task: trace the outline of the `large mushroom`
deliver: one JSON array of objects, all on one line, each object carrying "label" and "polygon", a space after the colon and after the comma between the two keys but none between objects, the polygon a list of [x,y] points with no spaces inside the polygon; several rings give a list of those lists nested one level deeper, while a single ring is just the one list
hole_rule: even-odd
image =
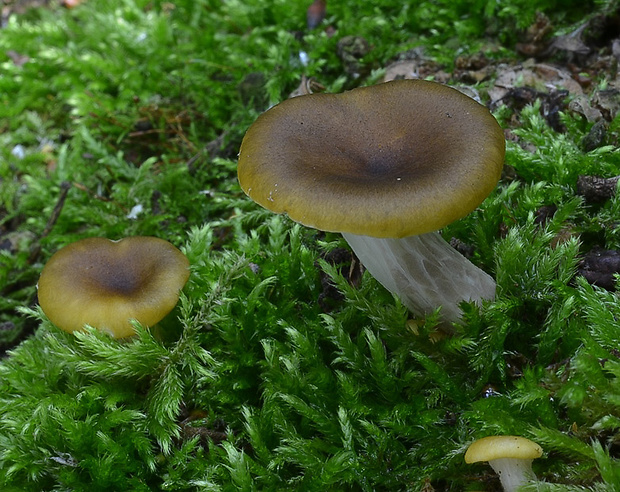
[{"label": "large mushroom", "polygon": [[39,304],[52,323],[64,330],[70,332],[81,330],[87,325],[106,331],[116,338],[124,338],[136,333],[130,321],[135,319],[144,326],[153,326],[166,316],[178,302],[179,293],[189,278],[189,262],[186,256],[169,242],[158,238],[136,236],[114,241],[103,238],[87,238],[68,245],[56,252],[44,267],[37,285]]},{"label": "large mushroom", "polygon": [[505,141],[501,128],[486,108],[457,90],[441,84],[422,80],[399,80],[338,94],[313,94],[289,99],[264,112],[248,130],[241,145],[238,164],[238,176],[241,187],[254,201],[276,213],[285,213],[302,224],[326,231],[341,232],[368,271],[391,292],[397,294],[408,308],[420,315],[427,315],[439,307],[444,321],[453,322],[460,318],[459,303],[464,300],[477,302],[494,298],[496,285],[492,277],[474,265],[445,242],[437,231],[474,210],[495,187],[501,175],[505,150]]}]

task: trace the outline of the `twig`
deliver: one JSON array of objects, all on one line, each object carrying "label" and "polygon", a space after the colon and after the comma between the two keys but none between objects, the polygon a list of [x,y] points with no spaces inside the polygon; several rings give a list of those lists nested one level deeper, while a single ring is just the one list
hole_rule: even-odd
[{"label": "twig", "polygon": [[28,259],[28,263],[32,264],[36,262],[40,254],[41,248],[41,240],[50,234],[60,215],[66,200],[68,192],[71,187],[71,183],[67,181],[63,181],[60,186],[60,194],[44,229],[37,243],[33,246]]}]

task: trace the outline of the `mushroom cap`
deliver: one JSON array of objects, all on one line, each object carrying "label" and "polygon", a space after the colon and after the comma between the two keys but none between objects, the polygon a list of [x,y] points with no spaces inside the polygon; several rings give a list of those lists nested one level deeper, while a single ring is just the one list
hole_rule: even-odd
[{"label": "mushroom cap", "polygon": [[83,329],[86,324],[110,333],[114,338],[123,338],[136,333],[129,320],[134,319],[144,326],[151,326],[158,322],[172,310],[178,301],[179,293],[189,278],[189,262],[185,255],[169,242],[158,238],[136,236],[114,241],[103,238],[87,238],[65,246],[53,255],[43,269],[37,285],[39,304],[52,323],[64,330],[70,332]]},{"label": "mushroom cap", "polygon": [[497,459],[507,458],[520,459],[534,459],[539,458],[542,454],[542,449],[539,445],[528,439],[518,436],[488,436],[480,439],[471,444],[467,450],[465,456],[465,462],[469,464],[484,461],[491,461]]},{"label": "mushroom cap", "polygon": [[501,175],[505,151],[504,133],[488,109],[457,90],[441,84],[422,80],[398,80],[368,87],[359,88],[340,94],[311,94],[286,100],[260,115],[245,135],[239,153],[238,176],[241,187],[255,202],[276,213],[286,213],[295,221],[322,230],[380,237],[403,237],[437,230],[473,211],[495,187]]}]

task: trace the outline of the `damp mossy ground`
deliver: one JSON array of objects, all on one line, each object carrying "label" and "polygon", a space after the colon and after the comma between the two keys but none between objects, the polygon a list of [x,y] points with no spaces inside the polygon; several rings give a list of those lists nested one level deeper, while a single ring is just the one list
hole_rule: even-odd
[{"label": "damp mossy ground", "polygon": [[[400,1],[328,3],[326,20],[313,32],[306,29],[307,2],[295,1],[88,1],[69,11],[53,3],[10,15],[0,31],[0,338],[5,355],[0,364],[0,482],[2,490],[305,490],[496,490],[499,484],[487,465],[465,465],[464,450],[476,437],[512,433],[536,440],[546,451],[533,467],[542,481],[531,490],[620,490],[620,306],[616,293],[589,284],[578,272],[581,259],[593,249],[620,250],[620,195],[593,204],[576,192],[580,175],[620,175],[617,117],[609,120],[605,142],[586,152],[582,146],[594,123],[563,105],[555,125],[550,124],[544,98],[536,97],[519,108],[503,103],[492,109],[508,135],[506,171],[496,191],[473,213],[442,232],[472,247],[473,261],[497,278],[498,299],[481,307],[463,304],[464,318],[451,337],[436,338],[433,317],[419,322],[368,274],[360,275],[341,236],[311,230],[261,209],[244,196],[236,181],[236,156],[243,133],[261,111],[287,97],[307,75],[334,92],[379,82],[390,62],[417,51],[450,74],[457,58],[483,51],[500,65],[523,61],[514,46],[543,11],[554,26],[549,35],[570,33],[585,19],[615,15],[615,2],[421,2],[415,5]],[[136,338],[117,342],[93,330],[72,336],[53,327],[36,306],[36,282],[43,264],[59,247],[86,236],[114,238],[151,234],[171,241],[187,254],[193,270],[178,307],[153,331],[137,328]],[[337,42],[345,36],[363,37],[369,49],[352,71],[338,55]],[[592,83],[604,89],[609,81],[603,72]],[[476,85],[483,95],[493,76]]]}]

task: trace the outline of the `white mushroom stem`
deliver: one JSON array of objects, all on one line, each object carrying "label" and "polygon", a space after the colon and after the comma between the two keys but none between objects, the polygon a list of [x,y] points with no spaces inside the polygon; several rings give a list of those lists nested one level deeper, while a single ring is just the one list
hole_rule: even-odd
[{"label": "white mushroom stem", "polygon": [[509,492],[513,492],[523,485],[532,480],[537,480],[532,468],[532,459],[501,458],[499,459],[489,460],[489,464],[499,476],[504,491]]},{"label": "white mushroom stem", "polygon": [[436,232],[398,239],[390,238],[379,238],[343,233],[344,237],[367,270],[389,291],[399,296],[405,306],[418,315],[428,315],[441,306],[442,321],[450,323],[457,322],[462,315],[458,304],[464,300],[479,303],[483,300],[490,300],[495,297],[496,283],[492,277],[477,267],[453,248]]}]

